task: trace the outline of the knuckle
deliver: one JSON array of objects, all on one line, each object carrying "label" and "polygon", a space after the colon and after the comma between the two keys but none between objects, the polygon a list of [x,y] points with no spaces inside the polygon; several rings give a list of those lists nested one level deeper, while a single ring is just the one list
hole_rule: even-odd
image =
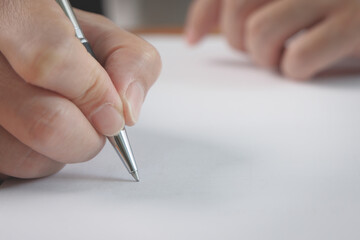
[{"label": "knuckle", "polygon": [[286,76],[297,79],[301,79],[308,78],[310,73],[309,72],[308,66],[306,64],[307,48],[300,44],[296,43],[291,43],[286,50],[285,56],[281,66],[282,70]]},{"label": "knuckle", "polygon": [[36,146],[40,146],[43,148],[51,148],[55,147],[59,139],[63,139],[66,132],[63,127],[63,122],[65,122],[66,114],[67,116],[67,111],[65,107],[59,104],[55,104],[51,107],[41,106],[37,108],[39,109],[34,109],[34,112],[38,113],[35,118],[30,121],[28,130],[28,134],[29,138]]},{"label": "knuckle", "polygon": [[253,57],[256,62],[261,65],[265,67],[274,67],[278,64],[283,44],[282,40],[279,35],[271,32],[272,26],[271,20],[267,16],[261,15],[251,15],[245,25],[246,37],[246,48],[250,53]]},{"label": "knuckle", "polygon": [[45,46],[38,50],[38,52],[34,54],[34,56],[30,64],[27,64],[28,68],[26,72],[30,75],[25,79],[28,83],[39,86],[44,86],[50,77],[59,75],[66,67],[66,59],[68,58],[69,50],[68,52],[69,46],[65,43],[61,43],[60,45],[65,45],[65,47],[61,47],[58,43],[57,47]]},{"label": "knuckle", "polygon": [[80,93],[80,95],[72,99],[72,101],[78,105],[84,112],[88,112],[87,108],[88,109],[93,109],[97,105],[100,103],[105,102],[105,98],[107,97],[107,93],[108,89],[106,86],[106,81],[103,80],[103,74],[102,74],[100,69],[96,67],[93,67],[89,72],[88,82],[84,88]]},{"label": "knuckle", "polygon": [[260,38],[266,26],[266,20],[265,22],[262,18],[255,15],[252,16],[250,16],[248,20],[247,20],[245,24],[246,34],[247,34],[249,38]]},{"label": "knuckle", "polygon": [[133,64],[132,62],[133,69],[130,74],[133,76],[130,78],[132,81],[120,81],[118,84],[120,91],[121,95],[125,91],[131,82],[136,80],[141,82],[143,87],[146,91],[154,84],[160,73],[162,68],[162,62],[161,57],[159,53],[155,47],[141,39],[141,43],[136,45],[142,47],[138,48],[134,47],[130,50],[129,54],[133,59]]},{"label": "knuckle", "polygon": [[[41,41],[34,47],[32,49],[26,57],[24,67],[25,65],[25,81],[31,84],[39,86],[43,86],[51,77],[59,75],[66,69],[67,65],[66,65],[73,48],[73,32],[67,27],[60,27],[61,30],[56,34],[52,36],[45,38],[41,38]],[[64,26],[68,26],[68,24],[63,24]]]},{"label": "knuckle", "polygon": [[159,75],[160,72],[162,67],[162,62],[161,57],[159,53],[155,47],[151,45],[149,45],[143,53],[141,57],[147,65],[151,66],[155,74],[155,75]]},{"label": "knuckle", "polygon": [[155,47],[148,43],[147,43],[143,50],[142,51],[141,55],[140,53],[140,58],[148,62],[149,63],[153,63],[151,62],[160,60],[160,55]]}]

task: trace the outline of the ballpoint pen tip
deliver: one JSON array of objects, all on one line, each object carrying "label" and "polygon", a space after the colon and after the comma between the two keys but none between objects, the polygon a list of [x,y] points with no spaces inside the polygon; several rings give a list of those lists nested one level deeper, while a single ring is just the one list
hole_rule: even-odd
[{"label": "ballpoint pen tip", "polygon": [[138,182],[140,181],[139,176],[137,171],[133,172],[131,174],[137,183]]}]

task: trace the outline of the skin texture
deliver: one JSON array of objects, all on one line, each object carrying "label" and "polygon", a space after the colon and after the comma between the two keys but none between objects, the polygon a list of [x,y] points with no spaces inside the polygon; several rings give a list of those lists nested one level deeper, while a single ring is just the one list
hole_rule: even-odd
[{"label": "skin texture", "polygon": [[161,61],[158,52],[149,44],[140,38],[120,29],[105,17],[81,11],[76,11],[79,22],[97,57],[98,62],[90,55],[75,36],[74,30],[70,22],[55,1],[43,0],[0,0],[0,73],[0,179],[10,176],[21,178],[36,178],[50,175],[58,171],[66,164],[90,160],[102,149],[105,139],[104,135],[113,135],[119,132],[125,124],[132,125],[138,120],[141,106],[149,89],[157,79],[161,68]]},{"label": "skin texture", "polygon": [[308,79],[339,61],[353,55],[358,55],[360,43],[360,0],[355,0],[195,0],[191,5],[188,16],[186,30],[186,36],[188,43],[192,45],[196,44],[214,27],[219,25],[229,44],[238,51],[246,52],[255,63],[262,67],[279,69],[286,77],[297,79]]}]

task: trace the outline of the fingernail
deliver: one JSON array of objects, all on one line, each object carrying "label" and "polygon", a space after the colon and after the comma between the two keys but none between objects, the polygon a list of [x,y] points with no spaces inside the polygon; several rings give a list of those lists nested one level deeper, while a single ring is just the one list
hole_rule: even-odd
[{"label": "fingernail", "polygon": [[128,88],[126,92],[126,101],[128,106],[130,117],[133,123],[137,123],[140,113],[141,107],[143,103],[145,95],[145,91],[142,85],[138,82],[133,82]]},{"label": "fingernail", "polygon": [[118,110],[114,108],[115,107],[110,104],[104,104],[92,113],[90,118],[94,126],[98,131],[106,136],[114,136],[117,134],[124,128],[125,122],[123,117]]}]

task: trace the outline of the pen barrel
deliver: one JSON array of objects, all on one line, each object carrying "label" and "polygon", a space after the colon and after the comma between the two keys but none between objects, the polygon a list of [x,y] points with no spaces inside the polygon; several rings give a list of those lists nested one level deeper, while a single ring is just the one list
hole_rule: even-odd
[{"label": "pen barrel", "polygon": [[[112,137],[108,137],[108,139],[114,148],[120,158],[125,166],[129,173],[132,174],[137,171],[137,167],[132,152],[130,144],[128,140],[127,134],[125,129],[124,129],[117,135]],[[85,37],[81,37],[83,38],[79,38],[79,39],[90,55],[96,59],[95,53],[93,51],[89,43]]]},{"label": "pen barrel", "polygon": [[[133,176],[136,181],[139,181],[139,177],[137,172],[137,168],[132,151],[127,135],[125,128],[117,135],[112,137],[108,137],[108,139],[123,162],[129,173]],[[61,7],[72,23],[75,31],[75,35],[80,41],[92,57],[94,57],[97,61],[97,59],[89,43],[85,37],[82,31],[70,4],[69,0],[56,0]]]},{"label": "pen barrel", "polygon": [[127,135],[125,128],[117,135],[112,137],[108,137],[108,139],[122,161],[129,173],[137,172],[137,168],[130,144]]},{"label": "pen barrel", "polygon": [[80,39],[81,41],[84,37],[85,38],[83,33],[78,22],[75,14],[69,1],[70,0],[56,0],[56,2],[60,5],[64,12],[67,16],[73,25],[74,27],[76,37]]},{"label": "pen barrel", "polygon": [[[127,134],[125,129],[124,129],[117,135],[112,137],[108,137],[108,139],[114,148],[120,158],[128,171],[130,174],[137,173],[137,168],[131,148],[130,144],[128,140]],[[79,39],[83,45],[90,54],[96,59],[96,57],[89,43],[86,38]]]}]

